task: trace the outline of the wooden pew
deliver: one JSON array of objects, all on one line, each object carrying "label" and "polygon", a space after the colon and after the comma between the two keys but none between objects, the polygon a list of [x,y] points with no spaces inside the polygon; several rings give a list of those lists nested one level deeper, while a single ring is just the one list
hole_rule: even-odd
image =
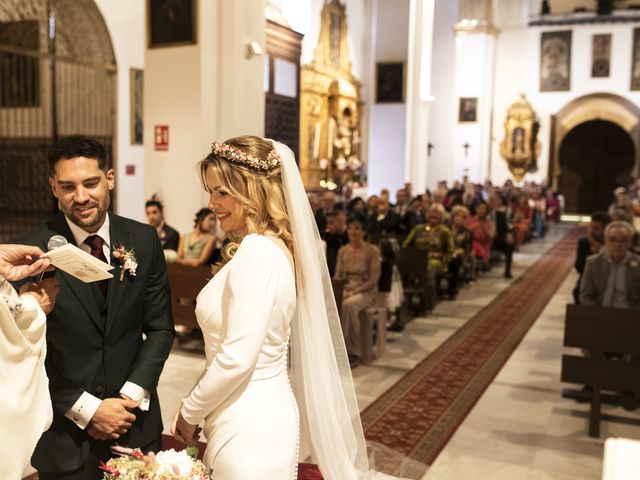
[{"label": "wooden pew", "polygon": [[[564,346],[588,350],[588,356],[572,355],[563,354],[561,378],[563,382],[587,385],[593,388],[590,413],[589,432],[590,437],[599,437],[601,414],[602,390],[634,392],[635,398],[625,398],[626,405],[636,406],[640,405],[637,399],[640,391],[640,320],[638,311],[618,309],[596,306],[585,306],[569,304],[566,311]],[[605,352],[624,353],[627,359],[614,359]]]},{"label": "wooden pew", "polygon": [[199,293],[212,277],[211,267],[207,266],[199,267],[193,267],[176,264],[168,264],[168,276],[171,289],[171,297],[174,320],[174,324],[196,329],[199,328],[196,320],[195,313],[196,298]]},{"label": "wooden pew", "polygon": [[414,315],[421,310],[426,309],[427,267],[428,269],[428,250],[416,247],[401,247],[397,265],[401,275],[403,285],[403,289],[408,308]]},{"label": "wooden pew", "polygon": [[[171,299],[175,325],[183,325],[190,328],[199,328],[196,320],[195,313],[196,298],[199,293],[212,277],[211,267],[192,267],[176,264],[168,264],[168,276],[171,289]],[[332,279],[332,287],[339,316],[341,312],[344,284],[343,280]]]}]

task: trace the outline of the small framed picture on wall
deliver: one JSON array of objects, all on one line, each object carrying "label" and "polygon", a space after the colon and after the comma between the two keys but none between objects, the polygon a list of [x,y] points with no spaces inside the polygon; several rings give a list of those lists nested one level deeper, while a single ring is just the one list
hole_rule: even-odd
[{"label": "small framed picture on wall", "polygon": [[147,30],[149,48],[154,48],[195,44],[197,42],[196,33],[196,26],[197,22],[196,11],[196,0],[147,0],[148,32]]},{"label": "small framed picture on wall", "polygon": [[459,100],[459,108],[458,123],[472,123],[477,122],[477,111],[478,97],[460,97]]},{"label": "small framed picture on wall", "polygon": [[377,63],[376,68],[376,103],[402,103],[404,100],[404,64],[400,62],[396,63]]}]

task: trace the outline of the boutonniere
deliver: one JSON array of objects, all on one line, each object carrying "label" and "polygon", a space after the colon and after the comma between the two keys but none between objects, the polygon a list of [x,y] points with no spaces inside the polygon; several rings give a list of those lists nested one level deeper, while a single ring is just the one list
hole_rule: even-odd
[{"label": "boutonniere", "polygon": [[120,244],[119,246],[114,246],[113,253],[113,257],[119,261],[121,267],[120,272],[120,281],[122,282],[124,278],[125,273],[132,277],[136,276],[136,271],[138,264],[135,255],[134,249],[127,250],[124,245]]},{"label": "boutonniere", "polygon": [[638,262],[634,260],[630,262],[630,266],[633,268],[637,268],[639,264],[638,263]]}]

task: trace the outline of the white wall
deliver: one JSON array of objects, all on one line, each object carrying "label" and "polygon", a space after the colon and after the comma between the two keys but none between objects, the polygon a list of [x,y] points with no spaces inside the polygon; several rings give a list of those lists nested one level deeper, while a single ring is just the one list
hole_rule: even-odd
[{"label": "white wall", "polygon": [[[234,136],[249,134],[262,136],[264,132],[263,60],[260,56],[247,57],[247,42],[256,41],[264,47],[265,24],[264,3],[260,0],[198,0],[198,41],[197,45],[150,49],[146,50],[145,101],[145,142],[146,175],[144,189],[147,197],[157,192],[164,203],[167,222],[183,233],[191,230],[194,213],[207,204],[207,195],[201,187],[196,166],[209,152],[211,143],[216,140],[221,141]],[[169,125],[169,150],[165,152],[154,151],[153,130],[155,125]]]},{"label": "white wall", "polygon": [[430,119],[427,141],[432,143],[434,147],[428,160],[428,169],[427,184],[430,189],[435,188],[438,181],[444,179],[448,180],[460,176],[460,167],[454,163],[455,154],[460,148],[454,140],[454,129],[457,119],[456,80],[456,41],[453,28],[458,16],[458,1],[436,1],[433,40],[432,67],[432,92],[435,99],[430,105]]},{"label": "white wall", "polygon": [[[94,0],[103,16],[109,32],[114,49],[117,66],[117,101],[116,140],[115,147],[117,166],[117,203],[113,208],[118,214],[144,222],[144,204],[145,198],[144,181],[145,175],[144,146],[130,144],[130,68],[144,68],[145,35],[144,20],[145,2],[124,0]],[[125,175],[126,165],[135,165],[135,175]],[[145,132],[145,142],[151,141],[147,131]]]},{"label": "white wall", "polygon": [[389,188],[392,193],[404,185],[405,169],[404,164],[406,124],[406,90],[404,103],[375,103],[375,64],[387,62],[403,62],[405,66],[405,86],[407,73],[407,57],[409,22],[409,0],[376,0],[377,8],[373,20],[373,59],[371,67],[372,74],[370,84],[367,85],[371,101],[369,108],[368,175],[368,194],[378,194],[382,188]]},{"label": "white wall", "polygon": [[[637,104],[640,102],[640,92],[629,91],[630,81],[632,33],[635,24],[601,24],[597,25],[563,26],[538,28],[522,26],[515,26],[502,30],[497,44],[496,77],[494,109],[494,126],[493,162],[491,176],[493,181],[500,183],[510,177],[506,162],[499,156],[499,142],[504,136],[503,124],[509,106],[518,99],[518,92],[526,93],[528,100],[540,118],[541,128],[539,136],[542,146],[541,154],[538,160],[538,173],[526,175],[526,180],[542,181],[547,178],[550,141],[550,117],[571,101],[581,96],[593,93],[613,93],[624,97]],[[572,30],[571,90],[567,92],[539,92],[539,60],[541,31]],[[612,33],[610,78],[590,78],[591,48],[592,34]]]}]

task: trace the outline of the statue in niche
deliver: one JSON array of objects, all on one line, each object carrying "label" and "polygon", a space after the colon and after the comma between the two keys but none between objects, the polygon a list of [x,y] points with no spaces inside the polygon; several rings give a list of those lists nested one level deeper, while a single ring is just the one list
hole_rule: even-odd
[{"label": "statue in niche", "polygon": [[539,127],[539,122],[536,114],[523,94],[519,100],[510,106],[505,123],[505,135],[500,145],[500,154],[507,162],[509,169],[517,182],[521,181],[526,173],[537,171],[537,158],[540,153],[541,146],[537,138]]}]

